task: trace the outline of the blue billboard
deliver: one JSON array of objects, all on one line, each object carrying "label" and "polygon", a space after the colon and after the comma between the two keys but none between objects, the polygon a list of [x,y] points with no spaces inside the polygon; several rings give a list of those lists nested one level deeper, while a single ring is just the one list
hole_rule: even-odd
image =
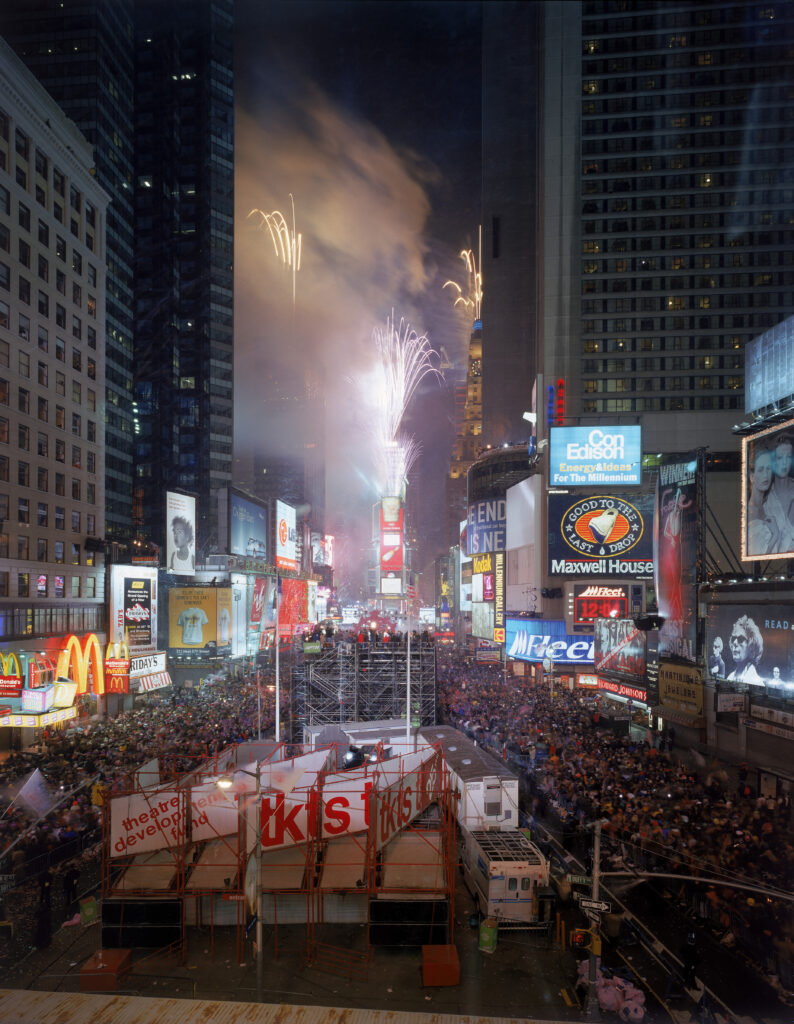
[{"label": "blue billboard", "polygon": [[547,657],[556,665],[583,665],[592,664],[594,659],[594,636],[585,634],[570,635],[566,633],[566,623],[561,620],[527,620],[508,617],[506,621],[505,648],[506,656],[529,662],[542,662]]},{"label": "blue billboard", "polygon": [[265,508],[234,493],[230,493],[230,502],[229,553],[237,555],[267,559],[267,512]]},{"label": "blue billboard", "polygon": [[642,467],[641,427],[637,425],[625,426],[602,426],[550,427],[550,486],[599,486],[607,484],[612,486],[637,485],[641,483]]},{"label": "blue billboard", "polygon": [[506,499],[483,499],[468,506],[467,525],[467,549],[466,554],[470,556],[488,552],[504,551],[506,547]]}]

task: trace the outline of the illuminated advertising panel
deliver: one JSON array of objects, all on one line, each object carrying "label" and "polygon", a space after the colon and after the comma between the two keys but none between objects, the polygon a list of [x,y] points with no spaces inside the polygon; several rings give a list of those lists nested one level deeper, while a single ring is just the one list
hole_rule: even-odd
[{"label": "illuminated advertising panel", "polygon": [[496,632],[503,629],[504,625],[505,611],[505,596],[506,592],[505,581],[505,552],[497,552],[495,556],[494,583],[494,611],[495,639],[496,637]]},{"label": "illuminated advertising panel", "polygon": [[541,662],[548,657],[556,664],[592,664],[594,657],[594,641],[592,636],[582,635],[567,635],[565,621],[550,620],[522,619],[506,617],[506,656],[529,662]]},{"label": "illuminated advertising panel", "polygon": [[217,646],[217,590],[211,587],[172,588],[168,594],[169,648],[175,651],[193,651]]},{"label": "illuminated advertising panel", "polygon": [[693,716],[701,716],[703,712],[703,689],[701,671],[693,666],[682,666],[663,662],[659,667],[659,698],[663,706]]},{"label": "illuminated advertising panel", "polygon": [[308,618],[308,598],[307,581],[293,578],[281,578],[281,595],[279,601],[279,634],[283,635],[291,633],[294,626],[301,623],[306,623]]},{"label": "illuminated advertising panel", "polygon": [[230,647],[232,638],[232,587],[224,587],[216,589],[216,608],[217,622],[216,627],[217,645],[219,649]]},{"label": "illuminated advertising panel", "polygon": [[597,689],[604,692],[635,702],[646,704],[648,703],[648,695],[646,689],[640,686],[605,678],[599,676],[597,679]]},{"label": "illuminated advertising panel", "polygon": [[179,493],[168,491],[166,495],[166,513],[167,533],[166,556],[167,568],[176,575],[193,575],[195,570],[196,504],[195,497]]},{"label": "illuminated advertising panel", "polygon": [[548,494],[548,571],[551,576],[649,579],[653,578],[653,536],[654,494],[649,492],[633,492],[622,497],[607,493],[576,497],[570,494]]},{"label": "illuminated advertising panel", "polygon": [[472,636],[493,641],[494,629],[494,607],[493,602],[478,602],[474,601],[472,605]]},{"label": "illuminated advertising panel", "polygon": [[280,500],[276,500],[276,567],[296,572],[299,568],[297,552],[296,509]]},{"label": "illuminated advertising panel", "polygon": [[794,608],[790,605],[744,604],[738,605],[710,605],[707,616],[707,638],[708,656],[705,661],[709,678],[757,686],[765,685],[790,692],[794,689]]},{"label": "illuminated advertising panel", "polygon": [[467,551],[469,555],[506,550],[506,499],[489,499],[476,502],[468,507],[467,528]]},{"label": "illuminated advertising panel", "polygon": [[751,413],[794,394],[794,317],[789,317],[745,345],[744,365],[745,369],[745,412]]},{"label": "illuminated advertising panel", "polygon": [[26,713],[43,714],[51,709],[53,705],[55,697],[55,686],[52,684],[45,686],[32,689],[23,689],[21,693],[21,712]]},{"label": "illuminated advertising panel", "polygon": [[130,649],[143,648],[153,648],[157,646],[157,613],[158,569],[136,565],[113,564],[110,568],[110,616],[108,640],[112,642],[126,642]]},{"label": "illuminated advertising panel", "polygon": [[641,483],[642,465],[641,429],[640,425],[614,426],[550,427],[549,481],[551,486],[635,486]]},{"label": "illuminated advertising panel", "polygon": [[402,596],[402,576],[392,575],[389,576],[382,576],[380,580],[380,593],[389,596]]},{"label": "illuminated advertising panel", "polygon": [[741,556],[743,560],[794,558],[794,419],[742,440],[741,507]]},{"label": "illuminated advertising panel", "polygon": [[645,633],[639,630],[631,619],[600,618],[593,623],[594,639],[594,665],[596,672],[639,680],[644,680],[646,671],[646,658]]},{"label": "illuminated advertising panel", "polygon": [[399,498],[389,497],[381,499],[380,514],[380,567],[382,575],[401,573],[404,566],[404,511]]},{"label": "illuminated advertising panel", "polygon": [[578,626],[591,625],[596,619],[603,618],[625,619],[628,615],[628,587],[619,585],[575,584],[573,590],[573,625]]},{"label": "illuminated advertising panel", "polygon": [[459,594],[459,611],[464,612],[471,611],[472,595],[472,558],[466,553],[467,537],[467,521],[460,522],[460,545],[458,590]]},{"label": "illuminated advertising panel", "polygon": [[231,492],[229,498],[229,553],[237,555],[267,559],[267,509],[261,505]]},{"label": "illuminated advertising panel", "polygon": [[659,657],[672,656],[696,663],[697,593],[697,493],[698,455],[693,452],[675,455],[665,455],[660,463],[657,484],[657,510],[654,528],[654,545],[655,585],[659,615],[665,620],[659,631]]}]

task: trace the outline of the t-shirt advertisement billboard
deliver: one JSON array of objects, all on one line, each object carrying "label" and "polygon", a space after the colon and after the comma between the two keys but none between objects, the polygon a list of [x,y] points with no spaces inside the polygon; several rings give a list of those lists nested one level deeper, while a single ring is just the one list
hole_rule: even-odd
[{"label": "t-shirt advertisement billboard", "polygon": [[109,641],[125,641],[131,650],[138,648],[157,648],[157,614],[158,568],[118,564],[110,566],[110,604]]},{"label": "t-shirt advertisement billboard", "polygon": [[194,496],[168,491],[166,495],[166,512],[167,534],[166,554],[167,568],[176,575],[193,575],[195,571],[196,500]]},{"label": "t-shirt advertisement billboard", "polygon": [[657,485],[657,508],[654,529],[654,545],[655,585],[659,615],[665,620],[659,631],[659,656],[679,658],[696,663],[697,562],[698,558],[697,529],[697,498],[698,454],[688,453],[664,455],[660,464]]},{"label": "t-shirt advertisement billboard", "polygon": [[608,426],[550,427],[549,486],[566,487],[638,486],[642,482],[642,464],[641,427],[637,425],[621,426]]},{"label": "t-shirt advertisement billboard", "polygon": [[230,491],[229,502],[229,553],[235,555],[266,559],[268,546],[267,529],[267,508]]},{"label": "t-shirt advertisement billboard", "polygon": [[276,504],[276,567],[282,569],[297,572],[299,568],[297,549],[296,517],[295,508],[277,499]]},{"label": "t-shirt advertisement billboard", "polygon": [[520,619],[507,616],[506,621],[506,656],[525,661],[541,662],[548,657],[554,664],[579,665],[592,665],[594,658],[594,637],[582,634],[567,635],[565,622],[561,620]]},{"label": "t-shirt advertisement billboard", "polygon": [[652,492],[636,491],[619,496],[608,492],[577,497],[569,493],[550,493],[548,497],[548,571],[551,576],[567,578],[583,577],[653,579],[653,530],[655,497]]},{"label": "t-shirt advertisement billboard", "polygon": [[755,686],[764,685],[790,694],[794,687],[794,610],[791,605],[777,604],[739,604],[710,605],[707,616],[708,674],[711,678]]},{"label": "t-shirt advertisement billboard", "polygon": [[597,673],[635,680],[644,680],[646,671],[645,633],[638,629],[631,619],[601,618],[593,621],[594,641],[594,667]]},{"label": "t-shirt advertisement billboard", "polygon": [[741,507],[741,556],[743,560],[794,558],[794,477],[792,473],[794,458],[794,419],[742,440]]},{"label": "t-shirt advertisement billboard", "polygon": [[506,546],[506,499],[488,499],[475,502],[468,507],[467,526],[467,553],[472,556],[479,553],[504,551]]},{"label": "t-shirt advertisement billboard", "polygon": [[168,594],[169,648],[176,653],[199,650],[213,651],[231,645],[231,609],[232,597],[231,588],[192,587],[171,589]]}]

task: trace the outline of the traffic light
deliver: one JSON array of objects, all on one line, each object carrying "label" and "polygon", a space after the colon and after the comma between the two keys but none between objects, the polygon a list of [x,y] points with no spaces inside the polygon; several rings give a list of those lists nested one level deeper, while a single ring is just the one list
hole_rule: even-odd
[{"label": "traffic light", "polygon": [[570,933],[570,946],[581,952],[591,952],[597,956],[601,954],[601,941],[600,936],[591,930],[583,928],[573,928]]}]

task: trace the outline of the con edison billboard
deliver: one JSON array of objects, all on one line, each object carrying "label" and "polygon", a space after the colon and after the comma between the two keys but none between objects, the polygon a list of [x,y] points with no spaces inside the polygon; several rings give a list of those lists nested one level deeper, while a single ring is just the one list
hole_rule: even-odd
[{"label": "con edison billboard", "polygon": [[640,425],[626,426],[615,425],[603,427],[578,426],[574,427],[551,427],[550,432],[550,451],[549,462],[551,486],[608,486],[637,485],[641,484],[642,468],[641,429]]}]

